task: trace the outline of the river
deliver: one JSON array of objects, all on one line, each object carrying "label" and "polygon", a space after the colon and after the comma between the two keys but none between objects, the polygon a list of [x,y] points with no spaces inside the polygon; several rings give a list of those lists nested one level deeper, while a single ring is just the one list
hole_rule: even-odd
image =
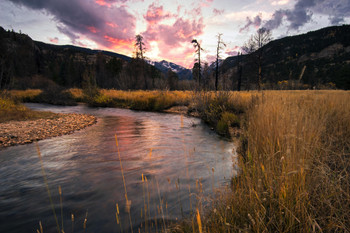
[{"label": "river", "polygon": [[[98,122],[94,125],[71,134],[44,140],[38,142],[42,157],[43,166],[46,176],[44,176],[35,143],[0,149],[0,232],[37,232],[40,220],[45,232],[57,232],[57,226],[44,180],[46,177],[59,227],[63,227],[65,232],[132,232],[159,231],[169,226],[169,222],[188,216],[199,206],[204,209],[216,189],[222,189],[238,171],[232,164],[236,159],[232,142],[224,140],[198,119],[179,115],[136,111],[114,108],[91,108],[81,105],[71,107],[40,104],[27,104],[31,109],[65,113],[86,113],[98,116]],[[118,139],[118,148],[116,144],[115,134]],[[58,194],[61,186],[62,196]],[[126,195],[130,205],[126,204]],[[117,214],[117,203],[120,214]],[[84,223],[86,217],[85,229]]]}]

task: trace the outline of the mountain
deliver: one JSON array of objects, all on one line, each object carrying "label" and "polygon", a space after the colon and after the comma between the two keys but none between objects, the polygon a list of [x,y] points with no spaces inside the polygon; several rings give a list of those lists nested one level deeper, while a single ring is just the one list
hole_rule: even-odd
[{"label": "mountain", "polygon": [[[299,35],[286,37],[272,41],[261,48],[263,56],[262,63],[263,83],[266,88],[283,88],[283,84],[286,88],[310,88],[328,86],[335,86],[341,89],[350,89],[350,25],[337,26],[329,27]],[[222,77],[230,77],[232,84],[234,90],[238,81],[238,74],[237,69],[239,60],[241,60],[242,68],[242,85],[243,89],[251,89],[256,85],[257,75],[257,66],[256,58],[259,51],[239,57],[235,56],[226,58],[220,68]]]},{"label": "mountain", "polygon": [[153,61],[148,61],[148,63],[154,66],[165,74],[167,73],[169,69],[176,73],[178,76],[180,80],[191,80],[192,78],[192,72],[191,70],[184,67],[168,61],[163,60],[159,62]]},{"label": "mountain", "polygon": [[16,88],[20,89],[33,88],[46,88],[52,86],[59,86],[67,88],[74,87],[82,87],[88,83],[103,88],[132,89],[169,88],[164,75],[158,69],[151,65],[145,63],[141,60],[133,59],[127,56],[120,54],[106,51],[94,50],[68,45],[53,45],[35,41],[25,34],[7,31],[0,27],[0,89],[7,88]]},{"label": "mountain", "polygon": [[[68,45],[58,46],[34,41],[27,35],[11,31],[7,31],[0,27],[0,89],[7,88],[45,88],[51,85],[57,85],[68,88],[73,87],[82,87],[88,83],[92,83],[102,88],[135,89],[151,89],[155,88],[164,89],[184,89],[194,85],[187,83],[185,87],[182,81],[180,87],[172,82],[177,78],[167,79],[170,74],[169,69],[176,73],[180,80],[192,79],[191,70],[167,61],[153,62],[146,64],[139,60],[131,58],[121,54],[105,51],[94,50]],[[237,90],[239,81],[238,65],[241,64],[242,70],[241,81],[241,90],[257,89],[257,73],[258,69],[256,57],[258,53],[262,52],[262,84],[264,89],[298,89],[329,88],[350,89],[350,25],[343,25],[324,28],[319,30],[300,35],[287,37],[272,41],[254,53],[226,58],[220,65],[219,88],[233,90]],[[214,89],[214,72],[210,72],[211,68],[216,64],[209,66],[208,72],[202,69],[205,88]]]},{"label": "mountain", "polygon": [[[211,71],[215,72],[216,66],[216,61],[212,62],[209,66],[210,71]],[[221,67],[224,61],[224,59],[219,59],[219,67]]]},{"label": "mountain", "polygon": [[56,51],[65,50],[69,50],[78,52],[91,55],[95,55],[99,53],[101,53],[108,56],[122,59],[129,62],[132,58],[125,55],[120,54],[113,52],[101,50],[94,50],[87,48],[80,47],[71,45],[58,45],[43,43],[45,42],[34,41],[34,42],[38,47],[42,49]]}]

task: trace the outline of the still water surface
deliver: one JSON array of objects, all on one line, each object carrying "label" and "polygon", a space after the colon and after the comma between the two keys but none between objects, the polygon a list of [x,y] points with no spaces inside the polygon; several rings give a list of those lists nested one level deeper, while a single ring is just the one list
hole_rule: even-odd
[{"label": "still water surface", "polygon": [[[236,172],[233,163],[235,157],[233,144],[220,138],[198,119],[179,115],[133,111],[124,109],[106,108],[89,108],[85,106],[64,107],[39,104],[27,104],[33,109],[65,113],[88,113],[98,117],[98,122],[94,125],[69,135],[43,140],[38,142],[42,155],[43,163],[60,228],[62,224],[60,198],[57,186],[62,186],[62,205],[63,225],[65,232],[84,232],[83,223],[87,214],[86,232],[138,232],[139,227],[143,233],[146,229],[155,231],[165,227],[169,222],[189,215],[196,206],[203,193],[207,196],[212,194],[214,189],[224,186]],[[36,232],[41,220],[45,232],[57,232],[56,227],[35,144],[29,144],[0,149],[0,232]],[[117,134],[128,199],[131,201],[130,215],[131,222],[127,211],[124,184],[114,135]],[[118,217],[122,225],[116,223],[116,203],[120,210]],[[74,214],[74,222],[71,221],[71,214]],[[142,183],[142,173],[145,177]]]}]

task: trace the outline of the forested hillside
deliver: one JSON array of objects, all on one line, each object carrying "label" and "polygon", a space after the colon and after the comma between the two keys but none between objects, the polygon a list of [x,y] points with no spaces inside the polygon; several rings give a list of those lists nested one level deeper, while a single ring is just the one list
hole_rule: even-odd
[{"label": "forested hillside", "polygon": [[[341,89],[350,89],[350,25],[344,25],[325,28],[315,31],[300,35],[287,37],[272,41],[262,48],[262,80],[263,88],[268,89],[305,89],[310,88],[335,87]],[[230,57],[225,60],[221,68],[223,77],[227,79],[226,84],[234,89],[237,89],[239,77],[238,67],[240,61],[242,68],[242,89],[252,89],[256,88],[258,68],[256,58],[259,51],[247,55]]]},{"label": "forested hillside", "polygon": [[60,46],[47,44],[40,42],[33,41],[29,36],[11,31],[6,31],[0,27],[0,88],[15,88],[19,89],[32,88],[44,88],[49,85],[59,85],[65,87],[81,87],[87,82],[96,83],[97,87],[106,88],[131,89],[144,89],[146,84],[148,88],[159,87],[166,87],[165,75],[153,66],[146,63],[139,59],[135,59],[122,55],[105,51],[92,50],[73,46]]}]

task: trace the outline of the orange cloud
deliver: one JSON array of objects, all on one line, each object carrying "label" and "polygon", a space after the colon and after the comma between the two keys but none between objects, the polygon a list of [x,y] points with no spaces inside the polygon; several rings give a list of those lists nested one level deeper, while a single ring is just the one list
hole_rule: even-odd
[{"label": "orange cloud", "polygon": [[133,41],[131,40],[118,39],[118,38],[111,37],[107,35],[104,36],[105,40],[111,43],[111,46],[109,47],[116,49],[126,49],[128,50],[133,49]]},{"label": "orange cloud", "polygon": [[110,8],[111,6],[111,4],[106,2],[105,0],[95,0],[95,3],[101,6],[106,6]]}]

